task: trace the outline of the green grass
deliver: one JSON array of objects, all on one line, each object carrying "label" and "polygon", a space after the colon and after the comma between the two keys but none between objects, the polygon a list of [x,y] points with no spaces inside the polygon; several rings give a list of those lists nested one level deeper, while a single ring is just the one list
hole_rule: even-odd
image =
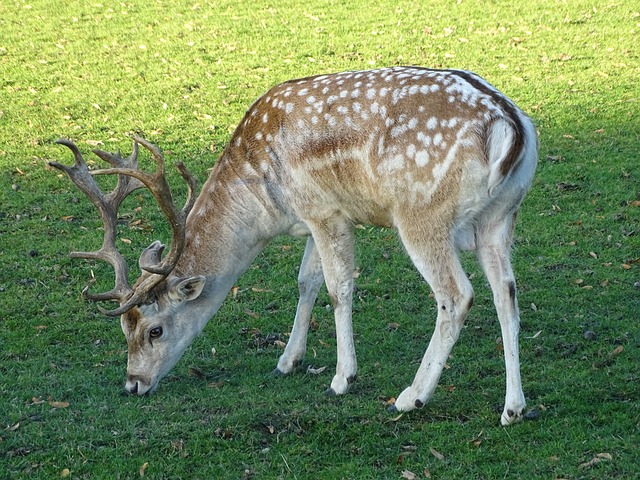
[{"label": "green grass", "polygon": [[[401,478],[406,469],[421,478],[468,479],[520,478],[628,479],[640,476],[640,289],[640,162],[639,54],[640,8],[633,1],[509,2],[318,1],[129,1],[125,3],[10,1],[0,4],[0,378],[0,478],[138,478],[164,478]],[[476,290],[476,302],[431,403],[397,420],[386,414],[383,403],[410,383],[431,333],[435,311],[429,291],[407,259],[393,232],[370,227],[358,233],[358,288],[354,305],[360,377],[345,398],[324,398],[335,362],[332,315],[322,292],[314,314],[319,327],[310,334],[307,364],[329,367],[323,374],[270,378],[280,347],[256,345],[254,334],[288,333],[295,310],[297,264],[304,245],[286,238],[271,244],[238,283],[241,293],[228,301],[152,397],[134,398],[123,394],[127,348],[118,322],[104,317],[78,296],[92,268],[107,286],[111,272],[67,257],[70,250],[97,248],[102,238],[94,208],[46,161],[71,161],[69,152],[52,142],[59,137],[73,138],[87,154],[92,147],[130,152],[129,133],[141,133],[162,148],[169,160],[184,160],[202,183],[246,108],[271,85],[305,75],[396,64],[470,69],[486,77],[533,117],[541,135],[540,161],[535,182],[520,214],[514,257],[522,319],[522,370],[526,401],[540,416],[507,429],[497,425],[504,392],[504,365],[496,341],[499,331],[489,291],[472,257],[464,257]],[[126,202],[122,214],[143,220],[147,228],[121,231],[132,242],[121,246],[133,265],[140,249],[158,237],[167,240],[168,229],[147,195]]]}]

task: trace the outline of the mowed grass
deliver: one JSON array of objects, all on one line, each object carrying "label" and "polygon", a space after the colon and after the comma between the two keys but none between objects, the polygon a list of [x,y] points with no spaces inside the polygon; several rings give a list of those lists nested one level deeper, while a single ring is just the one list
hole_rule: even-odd
[{"label": "mowed grass", "polygon": [[[0,478],[259,478],[630,479],[640,476],[640,288],[640,166],[639,60],[640,8],[633,1],[510,2],[306,1],[129,1],[124,3],[11,1],[0,4],[0,452]],[[347,396],[327,399],[323,394],[335,367],[334,326],[326,292],[318,298],[306,362],[298,374],[279,378],[269,377],[291,326],[295,309],[297,268],[304,245],[286,237],[271,244],[238,282],[237,289],[152,397],[125,396],[126,345],[117,320],[105,317],[79,297],[92,269],[100,287],[110,288],[111,270],[67,257],[71,249],[96,249],[102,241],[101,225],[91,204],[46,161],[72,162],[70,152],[52,142],[61,136],[76,141],[89,160],[92,147],[130,153],[130,133],[140,133],[161,147],[169,161],[183,160],[202,184],[244,111],[267,88],[287,79],[314,74],[400,64],[473,70],[497,86],[533,117],[540,134],[540,160],[536,179],[519,217],[514,254],[522,321],[521,344],[523,383],[530,411],[526,422],[505,429],[497,422],[504,395],[504,367],[492,297],[472,255],[463,258],[476,290],[476,302],[431,403],[400,418],[385,413],[385,403],[410,383],[432,332],[436,309],[428,289],[406,257],[393,231],[367,227],[358,231],[358,280],[353,308],[360,375]],[[133,268],[141,249],[157,238],[169,241],[169,230],[149,196],[141,193],[122,206],[122,248]],[[185,189],[172,171],[170,180],[181,196]],[[318,376],[304,372],[307,366],[328,368]]]}]

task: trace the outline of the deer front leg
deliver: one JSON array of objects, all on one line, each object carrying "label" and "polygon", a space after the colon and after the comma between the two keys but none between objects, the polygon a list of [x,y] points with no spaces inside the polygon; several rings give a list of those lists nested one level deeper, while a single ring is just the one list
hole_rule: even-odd
[{"label": "deer front leg", "polygon": [[336,329],[337,357],[336,373],[326,393],[330,395],[340,395],[346,393],[350,384],[355,381],[357,370],[357,365],[353,335],[352,320],[352,303],[354,260],[354,244],[353,225],[348,219],[340,215],[321,222],[308,222],[320,256],[325,280],[329,295],[333,303]]},{"label": "deer front leg", "polygon": [[294,323],[289,340],[273,374],[278,375],[291,373],[302,361],[306,352],[306,344],[312,310],[319,290],[324,280],[320,257],[313,238],[309,237],[307,242],[298,277],[299,297]]}]

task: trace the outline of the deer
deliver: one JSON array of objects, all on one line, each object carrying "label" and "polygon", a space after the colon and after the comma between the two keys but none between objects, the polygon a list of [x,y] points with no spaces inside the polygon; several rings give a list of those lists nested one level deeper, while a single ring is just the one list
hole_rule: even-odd
[{"label": "deer", "polygon": [[[103,246],[95,252],[71,252],[71,257],[107,261],[115,270],[115,288],[104,293],[92,293],[87,285],[82,294],[108,316],[119,316],[128,347],[126,391],[137,395],[150,395],[217,311],[237,280],[273,237],[285,234],[307,238],[298,278],[299,299],[289,339],[273,373],[280,376],[294,372],[304,360],[312,308],[322,285],[326,285],[335,317],[337,362],[327,395],[344,395],[356,378],[357,366],[352,319],[354,280],[354,227],[363,224],[393,228],[418,271],[431,288],[437,307],[435,328],[412,383],[402,391],[388,408],[391,412],[407,412],[424,406],[434,393],[450,353],[459,336],[474,297],[472,286],[460,263],[460,250],[474,250],[491,289],[501,330],[506,376],[506,395],[500,423],[508,426],[523,418],[526,405],[521,383],[518,336],[520,321],[511,253],[516,215],[532,183],[537,162],[538,137],[532,120],[502,93],[474,72],[406,66],[327,74],[287,81],[270,89],[251,105],[231,136],[196,199],[196,180],[182,163],[175,164],[189,189],[184,207],[177,207],[166,179],[164,157],[158,146],[134,135],[132,153],[128,158],[96,149],[92,151],[112,167],[91,170],[72,140],[57,140],[72,151],[76,162],[70,167],[53,161],[50,165],[63,171],[99,210],[104,224]],[[142,252],[138,263],[142,273],[132,287],[128,282],[126,261],[115,246],[119,205],[131,192],[148,187],[172,227],[171,249],[163,256],[165,246],[157,240]],[[153,174],[138,167],[139,146],[149,151],[157,166]],[[93,177],[112,174],[118,178],[115,190],[105,194]],[[100,303],[107,301],[120,303],[118,307],[107,311]]]}]

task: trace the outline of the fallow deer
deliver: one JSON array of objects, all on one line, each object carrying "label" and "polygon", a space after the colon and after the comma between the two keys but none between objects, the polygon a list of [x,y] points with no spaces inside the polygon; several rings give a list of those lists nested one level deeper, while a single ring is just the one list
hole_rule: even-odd
[{"label": "fallow deer", "polygon": [[[505,426],[520,419],[526,404],[521,385],[518,342],[519,316],[510,252],[516,214],[532,182],[537,161],[537,136],[533,123],[514,103],[479,76],[465,71],[398,67],[366,71],[356,71],[292,80],[271,88],[248,109],[196,200],[193,195],[195,181],[181,163],[178,168],[190,187],[185,208],[178,210],[164,176],[164,161],[159,148],[136,136],[129,159],[94,149],[95,153],[114,167],[90,171],[77,147],[68,140],[58,141],[72,150],[76,160],[74,167],[51,163],[66,173],[100,210],[105,227],[104,245],[98,252],[74,252],[72,256],[109,261],[115,269],[116,287],[101,294],[84,293],[90,300],[117,300],[121,306],[103,313],[119,317],[128,345],[127,392],[140,395],[151,393],[217,311],[234,283],[273,236],[284,234],[308,237],[298,279],[300,296],[291,335],[274,373],[289,374],[303,361],[312,307],[324,279],[335,310],[337,365],[328,393],[343,395],[355,379],[357,366],[352,325],[352,295],[354,280],[354,224],[368,224],[395,228],[414,265],[432,288],[437,305],[436,328],[412,384],[399,395],[391,409],[402,413],[422,406],[431,398],[449,354],[457,339],[473,299],[473,289],[459,262],[457,249],[474,249],[492,290],[501,328],[506,368],[506,397],[501,422]],[[132,288],[127,281],[127,266],[115,246],[118,206],[129,193],[144,185],[150,189],[172,225],[173,237],[170,252],[162,258],[163,245],[155,241],[139,258],[142,274]],[[155,175],[139,171],[137,164],[138,144],[150,151],[158,164]],[[119,175],[116,190],[103,194],[92,176],[103,174]]]}]

